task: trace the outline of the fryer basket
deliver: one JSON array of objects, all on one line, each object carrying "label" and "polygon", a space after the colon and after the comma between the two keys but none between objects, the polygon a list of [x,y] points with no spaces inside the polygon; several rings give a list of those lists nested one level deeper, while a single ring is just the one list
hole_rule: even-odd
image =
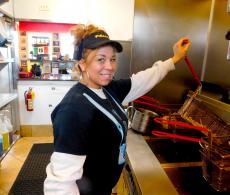
[{"label": "fryer basket", "polygon": [[201,150],[202,164],[202,171],[204,179],[216,190],[222,192],[229,192],[230,190],[230,167],[225,167],[219,166],[216,162],[211,159],[210,158],[207,154],[202,151]]},{"label": "fryer basket", "polygon": [[197,90],[196,92],[189,96],[188,97],[182,106],[178,111],[178,114],[184,119],[194,125],[204,127],[208,129],[208,131],[205,136],[201,138],[201,142],[200,143],[201,147],[200,151],[202,160],[202,173],[205,180],[216,190],[222,192],[230,192],[230,125],[226,123],[223,119],[212,110],[208,107],[200,99],[196,98],[197,94]]},{"label": "fryer basket", "polygon": [[211,146],[213,145],[217,146],[221,150],[226,150],[230,152],[230,125],[229,125],[220,117],[205,105],[201,100],[197,99],[196,98],[196,94],[191,95],[193,96],[188,96],[188,97],[180,109],[178,110],[178,114],[184,119],[194,125],[204,127],[208,129],[208,133],[206,134],[208,141]]}]

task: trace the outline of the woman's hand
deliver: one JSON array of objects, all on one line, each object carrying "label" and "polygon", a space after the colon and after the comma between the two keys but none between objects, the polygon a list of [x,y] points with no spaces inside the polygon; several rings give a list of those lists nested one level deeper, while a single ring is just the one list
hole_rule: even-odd
[{"label": "woman's hand", "polygon": [[172,59],[174,63],[175,64],[185,57],[189,48],[191,44],[190,40],[187,38],[181,38],[179,41],[174,44],[173,49],[174,57],[173,55]]}]

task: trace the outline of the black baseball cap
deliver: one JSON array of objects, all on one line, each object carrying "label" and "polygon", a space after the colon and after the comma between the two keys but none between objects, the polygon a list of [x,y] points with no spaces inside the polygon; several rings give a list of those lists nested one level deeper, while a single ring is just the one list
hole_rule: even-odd
[{"label": "black baseball cap", "polygon": [[95,32],[84,38],[80,44],[77,51],[77,60],[80,60],[82,57],[82,53],[84,49],[95,49],[105,45],[110,45],[116,49],[118,53],[122,52],[123,48],[121,44],[118,42],[110,39],[108,35],[108,34],[103,31],[97,31],[99,32]]}]

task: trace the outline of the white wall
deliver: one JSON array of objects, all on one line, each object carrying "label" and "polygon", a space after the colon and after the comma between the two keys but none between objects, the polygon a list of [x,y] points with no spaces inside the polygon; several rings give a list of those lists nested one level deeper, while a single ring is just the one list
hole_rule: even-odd
[{"label": "white wall", "polygon": [[91,0],[89,5],[88,20],[89,23],[93,23],[103,27],[105,27],[105,29],[109,34],[111,38],[111,39],[122,40],[131,40],[133,36],[132,37],[133,32],[133,28],[134,6],[134,0]]},{"label": "white wall", "polygon": [[80,23],[84,24],[93,23],[99,26],[104,28],[109,34],[111,39],[122,40],[131,40],[132,38],[134,9],[134,0],[35,0],[14,0],[14,10],[15,18],[20,19],[26,19],[35,20],[56,22],[63,23],[74,23],[78,24]]}]

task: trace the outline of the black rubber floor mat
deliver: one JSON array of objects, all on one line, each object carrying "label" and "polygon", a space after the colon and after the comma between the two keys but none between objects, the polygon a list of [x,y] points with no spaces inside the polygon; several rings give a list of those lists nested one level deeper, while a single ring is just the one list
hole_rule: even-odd
[{"label": "black rubber floor mat", "polygon": [[50,160],[50,157],[53,151],[53,144],[49,143],[44,143],[46,144],[34,144],[31,149],[28,156],[23,165],[13,185],[10,190],[9,195],[43,195],[43,184],[46,177],[46,167]]}]

